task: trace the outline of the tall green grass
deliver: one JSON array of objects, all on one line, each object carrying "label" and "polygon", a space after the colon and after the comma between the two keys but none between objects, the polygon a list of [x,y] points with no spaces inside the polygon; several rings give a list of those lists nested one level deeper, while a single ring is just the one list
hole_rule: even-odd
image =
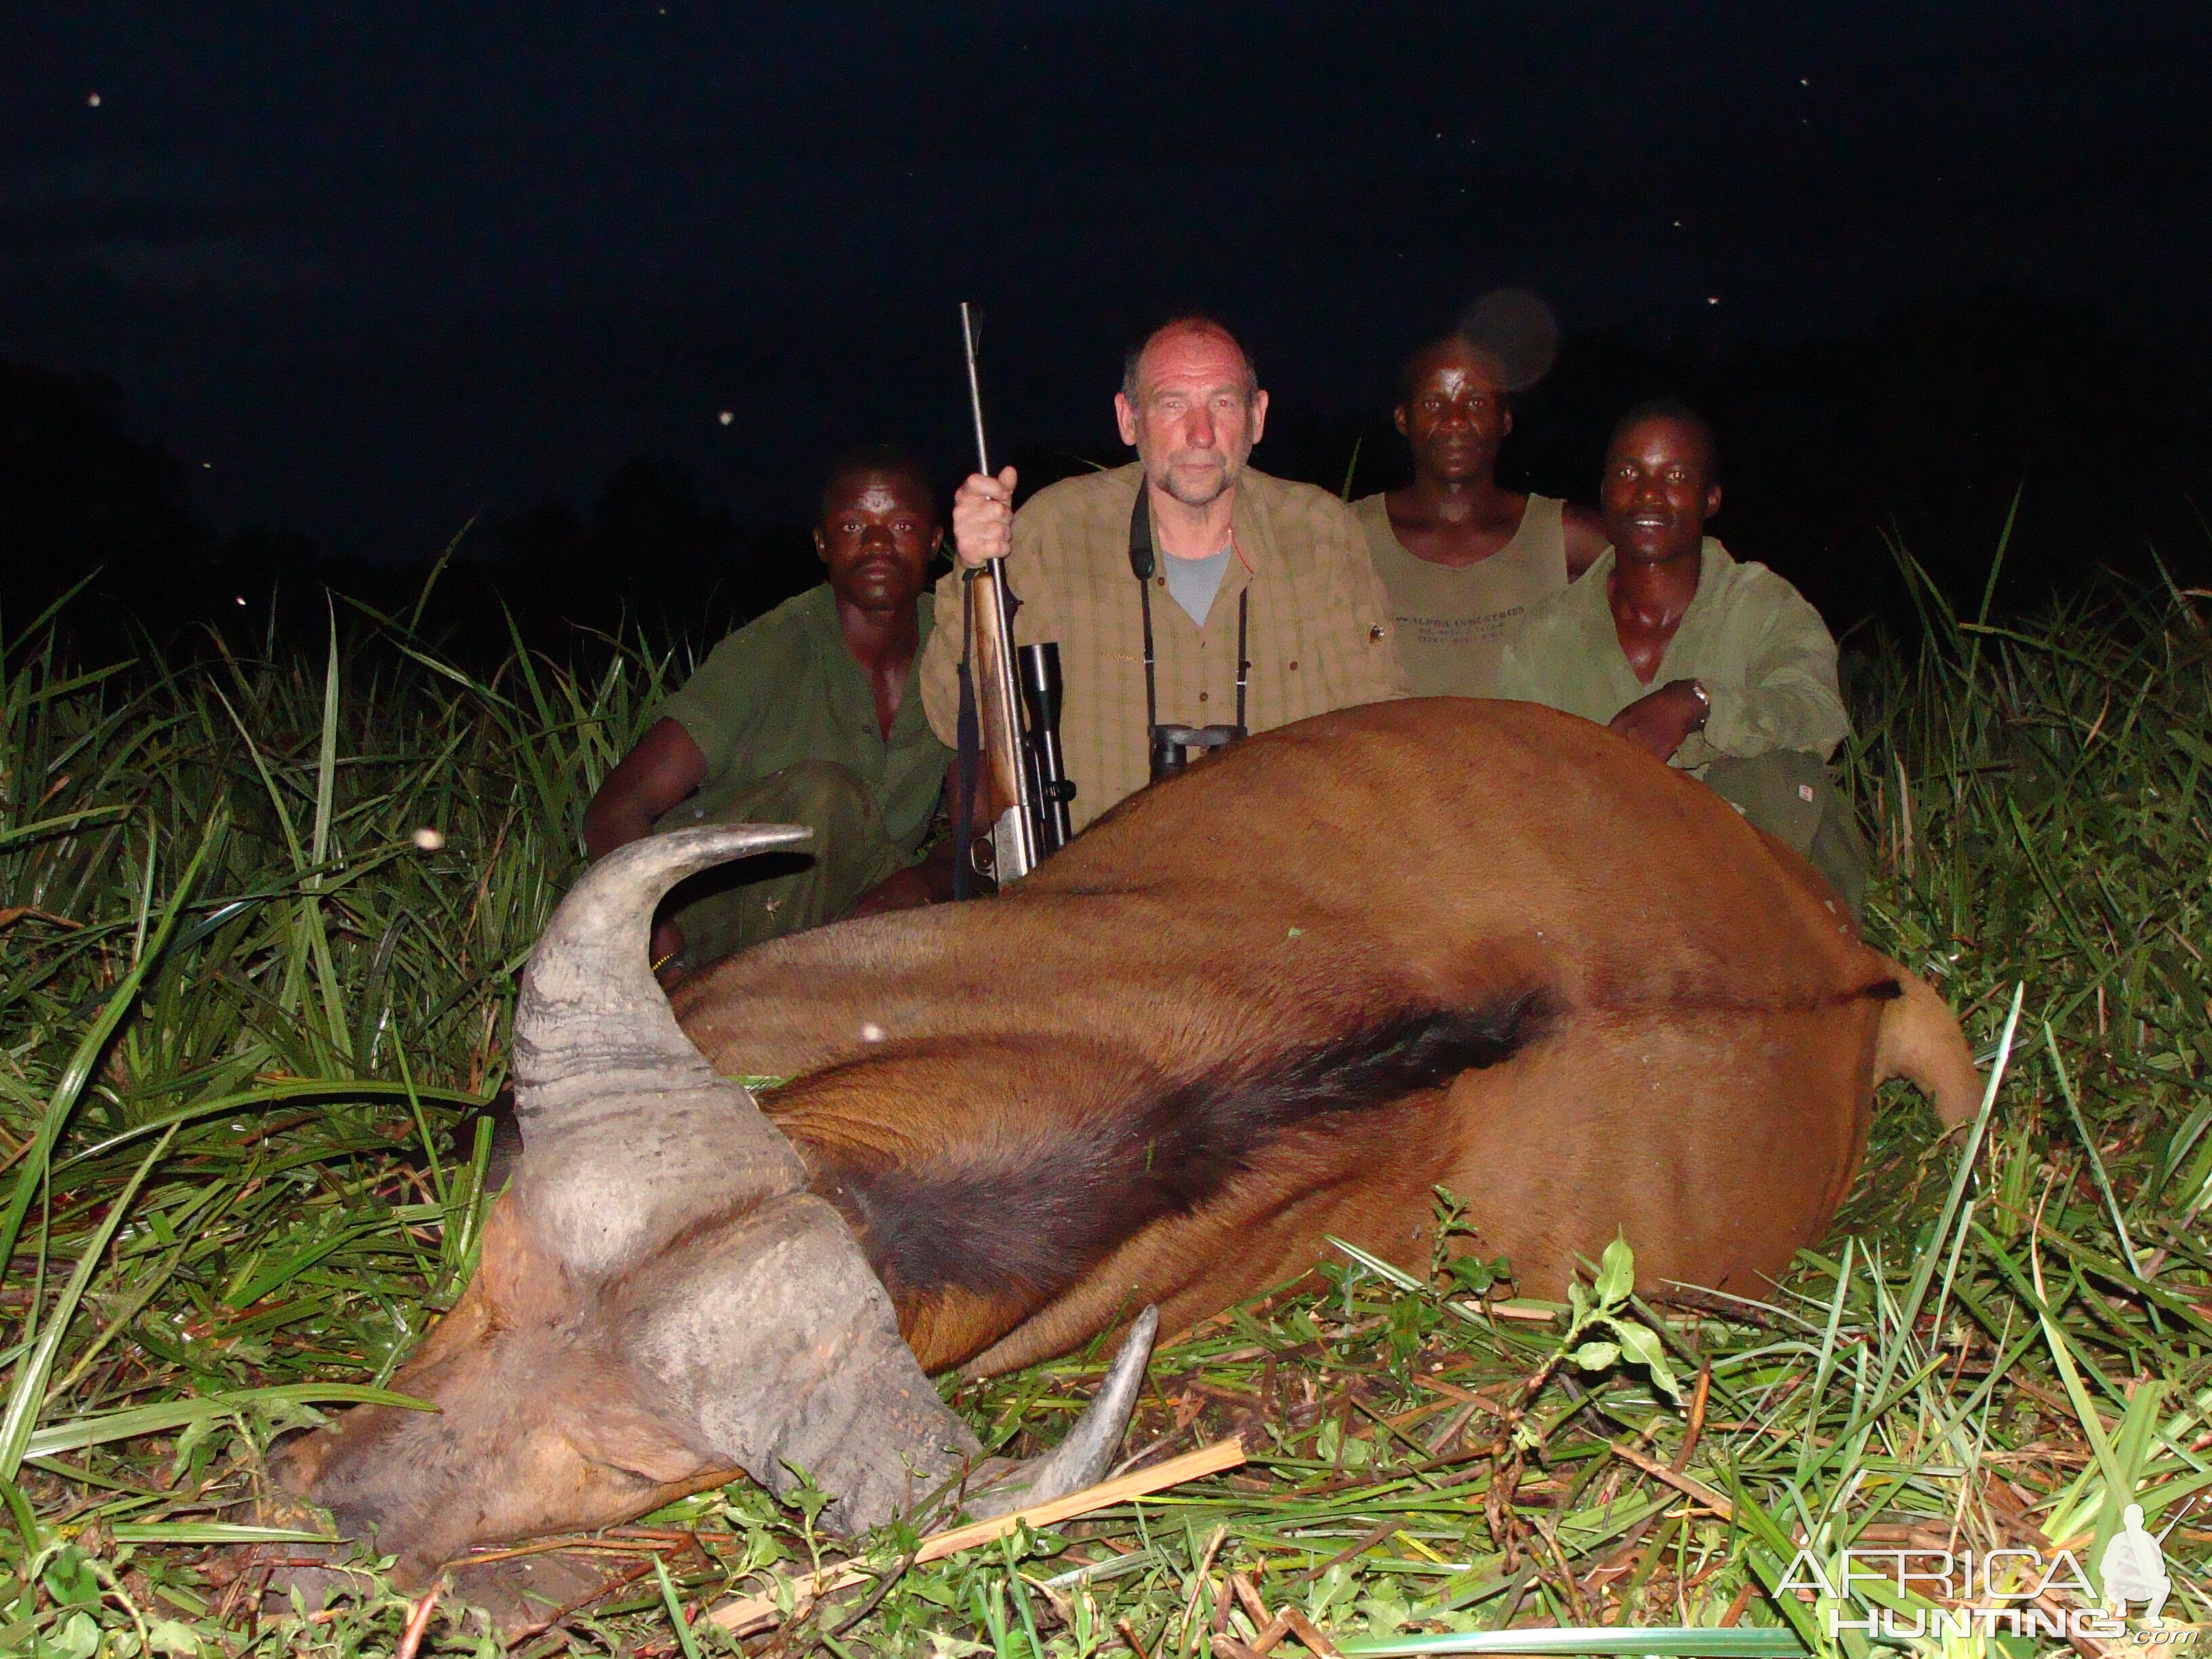
[{"label": "tall green grass", "polygon": [[[2179,1615],[2204,1617],[2202,1504],[2212,1499],[2212,1267],[2197,1218],[2212,1194],[2211,657],[2200,595],[2108,595],[2025,625],[1958,618],[1929,594],[1926,645],[1875,655],[1847,769],[1881,847],[1869,931],[1943,988],[1992,1059],[2018,999],[2004,1084],[1962,1158],[1913,1099],[1886,1101],[1866,1173],[1834,1236],[1768,1304],[1607,1302],[1569,1342],[1569,1310],[1491,1318],[1472,1268],[1426,1283],[1348,1258],[1328,1288],[1231,1314],[1158,1358],[1137,1442],[1171,1448],[1236,1429],[1255,1455],[1246,1470],[1104,1517],[902,1574],[848,1631],[832,1607],[790,1641],[831,1651],[1233,1653],[1274,1610],[1293,1608],[1342,1648],[1529,1623],[1743,1626],[1826,1649],[1817,1605],[1778,1589],[1800,1547],[1827,1561],[1854,1543],[2096,1544],[2132,1499],[2172,1532]],[[634,642],[600,641],[586,668],[518,653],[481,680],[444,663],[398,620],[340,615],[317,645],[210,636],[187,661],[70,665],[40,624],[7,641],[0,675],[0,1654],[392,1652],[410,1609],[374,1594],[309,1620],[262,1595],[288,1532],[253,1526],[270,1437],[376,1389],[468,1275],[482,1212],[480,1146],[455,1126],[501,1083],[514,973],[579,858],[580,807],[683,665]],[[742,1487],[706,1495],[599,1542],[621,1581],[532,1646],[673,1654],[728,1644],[684,1615],[819,1548],[804,1517]],[[1096,1370],[1080,1358],[957,1394],[988,1439],[1054,1438]],[[423,1652],[495,1651],[458,1607],[436,1607]]]}]

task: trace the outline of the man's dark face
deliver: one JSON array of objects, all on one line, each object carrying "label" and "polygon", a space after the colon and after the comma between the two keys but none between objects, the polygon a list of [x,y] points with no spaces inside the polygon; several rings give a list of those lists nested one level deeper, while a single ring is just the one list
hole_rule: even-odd
[{"label": "man's dark face", "polygon": [[1719,507],[1722,490],[1713,477],[1713,459],[1701,434],[1694,428],[1667,416],[1654,416],[1624,428],[1610,447],[1601,484],[1601,504],[1606,533],[1621,562],[1653,564],[1698,556],[1705,523]]},{"label": "man's dark face", "polygon": [[1407,401],[1395,412],[1396,424],[1413,448],[1417,475],[1450,483],[1487,477],[1494,467],[1499,446],[1511,429],[1511,418],[1498,366],[1486,356],[1461,342],[1448,342],[1429,351],[1416,366]]},{"label": "man's dark face", "polygon": [[928,568],[941,547],[944,534],[925,483],[902,472],[863,470],[831,481],[813,538],[834,591],[843,603],[865,611],[890,611],[911,607],[927,584]]}]

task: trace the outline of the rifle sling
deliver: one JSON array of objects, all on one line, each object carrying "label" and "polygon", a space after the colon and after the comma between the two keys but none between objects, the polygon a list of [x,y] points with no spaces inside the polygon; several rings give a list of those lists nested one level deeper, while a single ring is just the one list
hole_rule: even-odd
[{"label": "rifle sling", "polygon": [[1146,696],[1146,743],[1158,723],[1154,640],[1150,592],[1151,581],[1157,568],[1146,480],[1141,474],[1130,520],[1128,556],[1131,569],[1139,586],[1142,619],[1142,642]]},{"label": "rifle sling", "polygon": [[973,643],[969,624],[973,605],[963,578],[962,598],[963,652],[957,665],[958,701],[956,736],[955,795],[952,809],[955,848],[952,894],[956,902],[974,896],[969,854],[974,834],[975,793],[980,766],[980,722],[970,662]]},{"label": "rifle sling", "polygon": [[1249,584],[1239,593],[1238,654],[1236,722],[1240,734],[1248,730],[1246,711],[1248,679],[1250,665],[1248,650]]}]

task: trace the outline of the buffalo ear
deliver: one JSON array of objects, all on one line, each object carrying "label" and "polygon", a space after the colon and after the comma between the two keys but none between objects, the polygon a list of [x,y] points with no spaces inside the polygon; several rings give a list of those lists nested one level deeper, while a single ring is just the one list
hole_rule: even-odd
[{"label": "buffalo ear", "polygon": [[631,1403],[609,1406],[602,1402],[576,1401],[576,1425],[570,1434],[571,1444],[589,1461],[631,1474],[659,1486],[672,1486],[694,1480],[722,1467],[716,1460],[699,1454],[659,1422]]},{"label": "buffalo ear", "polygon": [[301,1428],[288,1430],[270,1443],[264,1462],[266,1471],[278,1489],[295,1498],[310,1495],[319,1480],[333,1440],[331,1430]]}]

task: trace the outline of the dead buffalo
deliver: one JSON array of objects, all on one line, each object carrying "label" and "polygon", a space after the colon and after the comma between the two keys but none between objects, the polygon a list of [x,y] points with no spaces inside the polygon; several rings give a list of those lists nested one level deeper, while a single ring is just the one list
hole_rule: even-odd
[{"label": "dead buffalo", "polygon": [[[830,1520],[851,1530],[891,1517],[977,1449],[924,1376],[955,1364],[992,1372],[1062,1354],[1156,1303],[1171,1331],[1311,1267],[1329,1233],[1423,1266],[1435,1186],[1466,1195],[1485,1250],[1508,1253],[1525,1289],[1551,1292],[1625,1231],[1644,1276],[1756,1291],[1826,1228],[1862,1157],[1877,1083],[1909,1077],[1953,1124],[1972,1110],[1978,1079],[1955,1021],[1925,983],[1863,944],[1816,875],[1709,792],[1594,726],[1530,706],[1437,700],[1346,710],[1260,736],[1110,812],[1036,873],[990,902],[880,916],[785,939],[721,963],[664,1000],[647,970],[648,921],[659,895],[690,872],[800,837],[781,827],[696,830],[635,842],[595,866],[563,903],[532,957],[516,1019],[514,1068],[526,1154],[487,1228],[478,1276],[393,1386],[437,1402],[438,1414],[363,1407],[289,1449],[284,1479],[421,1574],[469,1545],[621,1520],[738,1469],[781,1489],[798,1468],[838,1498]],[[1118,1438],[1143,1352],[1129,1362],[1061,1450],[1000,1488],[1000,1504],[1093,1479]],[[789,1076],[759,1110],[731,1075]]]}]

